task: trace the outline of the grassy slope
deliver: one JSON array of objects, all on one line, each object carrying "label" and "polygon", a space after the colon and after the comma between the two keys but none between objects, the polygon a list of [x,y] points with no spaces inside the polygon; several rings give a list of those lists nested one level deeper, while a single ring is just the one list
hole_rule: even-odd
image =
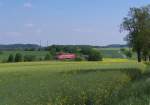
[{"label": "grassy slope", "polygon": [[89,103],[96,105],[105,104],[110,96],[112,92],[119,90],[126,84],[131,80],[130,76],[125,73],[124,71],[128,70],[132,71],[132,69],[140,69],[145,67],[145,65],[137,63],[133,61],[129,61],[115,62],[110,60],[106,62],[42,62],[26,63],[4,64],[0,64],[0,105],[57,105],[67,105],[67,104],[71,105],[76,104],[76,105],[91,104]]}]

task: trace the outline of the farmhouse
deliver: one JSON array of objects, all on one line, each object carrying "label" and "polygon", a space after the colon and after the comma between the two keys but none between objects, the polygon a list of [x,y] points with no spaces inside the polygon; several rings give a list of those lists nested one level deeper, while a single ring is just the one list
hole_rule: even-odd
[{"label": "farmhouse", "polygon": [[57,59],[62,60],[68,59],[72,60],[76,58],[76,55],[71,53],[61,53],[57,55]]}]

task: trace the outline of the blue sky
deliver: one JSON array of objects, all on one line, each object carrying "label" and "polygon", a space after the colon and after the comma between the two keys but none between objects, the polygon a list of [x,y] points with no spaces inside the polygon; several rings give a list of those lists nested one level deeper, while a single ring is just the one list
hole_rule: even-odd
[{"label": "blue sky", "polygon": [[123,38],[127,33],[119,33],[119,26],[124,16],[126,16],[130,7],[138,7],[149,4],[150,2],[149,0],[0,0],[0,44],[17,43],[32,43],[39,44],[40,40],[42,41],[42,45],[46,45],[47,41],[51,44],[77,44],[100,45],[115,44],[117,43],[124,44]]}]

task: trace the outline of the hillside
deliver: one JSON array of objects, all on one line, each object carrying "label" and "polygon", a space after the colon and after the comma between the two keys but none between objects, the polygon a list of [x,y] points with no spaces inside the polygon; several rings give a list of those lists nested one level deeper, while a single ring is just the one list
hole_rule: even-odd
[{"label": "hillside", "polygon": [[10,50],[23,49],[35,49],[40,48],[40,46],[35,44],[11,44],[5,45],[1,44],[0,46],[0,50]]}]

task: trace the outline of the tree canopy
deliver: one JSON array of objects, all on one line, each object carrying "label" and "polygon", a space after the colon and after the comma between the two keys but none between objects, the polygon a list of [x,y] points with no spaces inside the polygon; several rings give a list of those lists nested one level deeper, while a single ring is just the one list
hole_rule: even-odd
[{"label": "tree canopy", "polygon": [[129,46],[133,48],[133,50],[137,52],[138,60],[140,62],[141,62],[142,56],[150,56],[149,54],[150,50],[149,47],[150,49],[150,5],[146,6],[138,8],[130,8],[130,9],[127,16],[123,19],[123,21],[121,25],[121,29],[127,31],[128,31],[128,35],[127,35],[126,39],[129,45]]}]

